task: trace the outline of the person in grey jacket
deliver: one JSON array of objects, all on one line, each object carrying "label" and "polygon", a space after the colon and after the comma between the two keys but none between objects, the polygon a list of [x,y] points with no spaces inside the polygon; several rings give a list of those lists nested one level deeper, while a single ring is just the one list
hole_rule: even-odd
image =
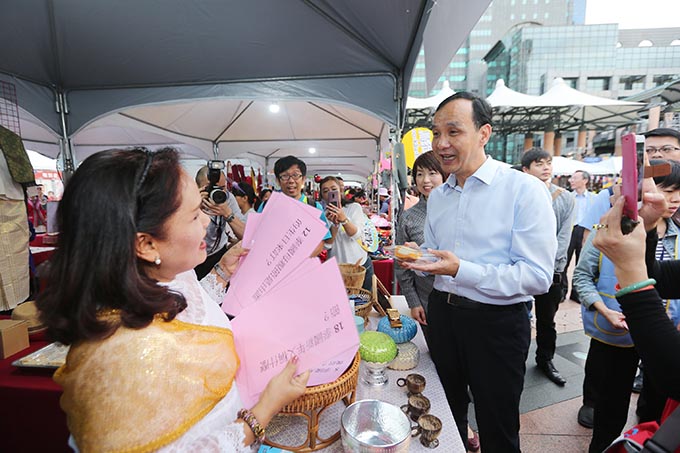
[{"label": "person in grey jacket", "polygon": [[573,194],[551,183],[552,177],[552,157],[545,150],[538,148],[532,148],[524,153],[521,160],[522,168],[524,172],[536,177],[544,183],[551,194],[553,211],[555,215],[557,227],[556,233],[558,246],[555,261],[553,282],[547,293],[535,296],[536,328],[536,364],[548,379],[560,386],[564,386],[566,381],[554,366],[553,359],[556,347],[556,334],[554,318],[563,297],[563,288],[561,280],[567,261],[567,252],[571,238],[572,222],[575,203]]}]

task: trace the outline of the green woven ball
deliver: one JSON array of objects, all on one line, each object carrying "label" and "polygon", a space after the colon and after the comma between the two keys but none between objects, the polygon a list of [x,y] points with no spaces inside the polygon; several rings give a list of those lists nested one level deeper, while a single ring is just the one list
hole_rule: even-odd
[{"label": "green woven ball", "polygon": [[359,350],[362,359],[368,362],[383,363],[392,361],[397,356],[397,346],[394,340],[388,335],[382,332],[370,331],[366,331],[360,334],[360,346]]}]

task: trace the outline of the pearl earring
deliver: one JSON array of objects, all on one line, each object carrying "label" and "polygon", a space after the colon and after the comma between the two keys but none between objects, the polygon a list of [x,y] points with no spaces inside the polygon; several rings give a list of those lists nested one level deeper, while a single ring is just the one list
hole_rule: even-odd
[{"label": "pearl earring", "polygon": [[161,264],[161,259],[158,255],[154,261],[154,263],[157,267],[158,266]]}]

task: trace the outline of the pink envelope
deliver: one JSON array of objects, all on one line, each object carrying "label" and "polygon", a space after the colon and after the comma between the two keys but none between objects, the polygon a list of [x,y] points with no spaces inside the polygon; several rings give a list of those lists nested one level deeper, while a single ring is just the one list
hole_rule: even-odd
[{"label": "pink envelope", "polygon": [[237,316],[243,308],[255,302],[270,291],[289,274],[308,258],[327,233],[327,226],[319,217],[319,210],[279,193],[273,193],[262,214],[256,222],[258,226],[250,239],[250,252],[242,261],[237,271],[231,280],[229,290],[222,305],[224,312]]},{"label": "pink envelope", "polygon": [[358,349],[359,339],[354,323],[354,315],[348,302],[345,288],[335,258],[308,270],[306,279],[296,279],[299,284],[284,284],[262,297],[257,303],[248,306],[232,321],[236,350],[242,363],[235,379],[244,403],[254,402],[272,377],[280,372],[292,356],[298,356],[298,373],[308,369],[313,370],[308,385],[318,385],[334,381],[347,369]]}]

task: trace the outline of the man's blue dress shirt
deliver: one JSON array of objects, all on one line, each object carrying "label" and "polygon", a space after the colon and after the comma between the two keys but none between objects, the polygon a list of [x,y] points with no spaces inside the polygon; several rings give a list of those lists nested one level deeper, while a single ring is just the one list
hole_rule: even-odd
[{"label": "man's blue dress shirt", "polygon": [[434,287],[441,291],[453,293],[479,302],[497,305],[507,305],[530,300],[531,296],[546,293],[552,283],[557,244],[556,235],[556,221],[547,187],[536,178],[505,166],[487,156],[485,163],[467,179],[463,188],[457,185],[455,175],[451,175],[446,182],[432,192],[428,200],[424,247],[451,251],[461,259],[456,277],[436,275]]}]

